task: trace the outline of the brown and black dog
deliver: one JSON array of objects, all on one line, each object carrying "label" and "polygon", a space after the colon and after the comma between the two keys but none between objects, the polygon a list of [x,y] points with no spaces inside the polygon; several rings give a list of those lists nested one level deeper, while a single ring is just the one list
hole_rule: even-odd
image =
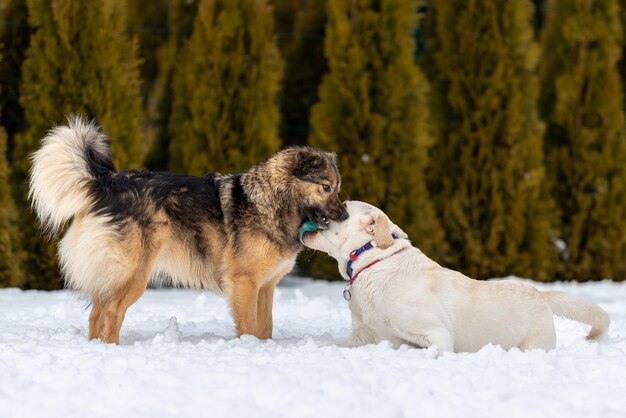
[{"label": "brown and black dog", "polygon": [[56,127],[43,139],[41,148],[33,154],[30,176],[30,199],[41,222],[54,237],[68,221],[73,220],[59,244],[59,257],[66,284],[88,296],[92,303],[89,325],[89,338],[119,344],[119,333],[126,311],[142,294],[151,278],[167,277],[173,285],[217,290],[228,295],[238,335],[251,334],[261,338],[272,338],[272,304],[274,288],[283,276],[290,271],[301,248],[298,230],[303,221],[309,220],[323,229],[330,220],[344,220],[349,216],[338,196],[340,181],[335,155],[309,147],[294,147],[285,149],[240,174],[224,175],[214,173],[199,177],[181,174],[140,171],[116,171],[109,154],[106,137],[93,122],[74,117],[69,119],[69,125]]}]

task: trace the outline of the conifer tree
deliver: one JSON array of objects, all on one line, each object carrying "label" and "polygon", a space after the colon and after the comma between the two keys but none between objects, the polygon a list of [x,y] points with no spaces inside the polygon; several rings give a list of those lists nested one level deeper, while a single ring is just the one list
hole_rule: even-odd
[{"label": "conifer tree", "polygon": [[20,253],[18,249],[18,231],[16,223],[17,214],[10,188],[8,164],[6,157],[6,133],[3,128],[0,128],[0,287],[17,286],[21,286],[22,282]]},{"label": "conifer tree", "polygon": [[193,34],[187,44],[174,76],[174,106],[170,123],[172,138],[170,146],[170,166],[172,170],[198,174],[203,174],[210,171],[229,172],[243,170],[274,152],[280,146],[277,132],[279,114],[276,102],[282,65],[273,32],[273,17],[271,8],[265,0],[203,0],[198,6]]},{"label": "conifer tree", "polygon": [[546,0],[532,0],[534,7],[534,13],[533,26],[537,35],[540,32],[544,24],[544,11],[546,7]]},{"label": "conifer tree", "polygon": [[150,0],[146,1],[134,0],[125,1],[127,9],[127,32],[138,39],[139,47],[139,54],[141,58],[140,73],[144,103],[146,103],[157,79],[159,66],[158,59],[158,52],[168,40],[170,35],[168,21],[168,15],[171,9],[171,5],[175,3],[169,0]]},{"label": "conifer tree", "polygon": [[7,156],[11,160],[15,134],[24,128],[23,111],[19,103],[19,81],[21,77],[21,67],[30,37],[30,28],[27,21],[27,13],[26,0],[6,0],[0,2],[0,44],[3,58],[0,63],[0,109],[4,109],[0,117],[0,125],[6,129],[7,139]]},{"label": "conifer tree", "polygon": [[139,63],[137,41],[125,36],[126,24],[121,3],[102,0],[89,1],[28,0],[30,25],[37,28],[37,33],[33,35],[23,68],[22,96],[20,101],[25,110],[29,129],[20,144],[22,156],[33,150],[52,123],[63,123],[67,113],[82,113],[90,117],[95,117],[112,139],[111,145],[114,163],[121,168],[140,167],[143,159],[140,134],[142,116],[139,90],[140,84],[138,68]]},{"label": "conifer tree", "polygon": [[[619,63],[619,72],[620,70],[622,89],[626,82],[626,36],[622,36],[621,39],[621,55]],[[626,31],[626,0],[619,0],[620,20],[621,29],[623,35]],[[624,98],[624,107],[626,110],[626,94],[623,94]]]},{"label": "conifer tree", "polygon": [[451,266],[479,279],[512,274],[542,280],[549,280],[556,256],[550,233],[551,211],[546,187],[542,138],[544,127],[538,116],[537,103],[538,93],[535,72],[538,53],[537,45],[533,40],[533,6],[529,0],[452,0],[443,2],[430,2],[423,36],[427,47],[421,60],[433,87],[432,105],[437,142],[433,150],[433,168],[429,176],[437,209],[451,247]]},{"label": "conifer tree", "polygon": [[198,2],[190,2],[186,0],[172,0],[168,2],[167,41],[159,49],[156,55],[156,76],[153,86],[148,89],[148,102],[147,109],[150,127],[151,149],[146,159],[146,166],[152,170],[163,171],[167,169],[169,157],[170,132],[168,126],[173,106],[172,82],[174,71],[181,57],[181,50],[184,43],[191,35]]},{"label": "conifer tree", "polygon": [[3,127],[0,127],[0,287],[17,286],[21,286],[23,279],[21,268],[22,254],[19,248],[19,244],[20,240],[18,235],[17,220],[17,213],[11,191],[9,176],[9,168],[6,156],[7,156],[7,136]]},{"label": "conifer tree", "polygon": [[[274,20],[274,26],[279,50],[282,57],[286,57],[293,41],[294,35],[294,31],[296,24],[297,16],[302,8],[307,7],[304,5],[310,1],[308,0],[270,0],[270,3],[273,10]],[[324,1],[319,1],[311,0],[322,5],[323,5]]]},{"label": "conifer tree", "polygon": [[308,0],[296,14],[293,34],[286,50],[285,76],[281,93],[281,137],[284,144],[305,144],[309,133],[309,127],[310,109],[317,98],[317,91],[323,75],[327,70],[326,60],[324,56],[324,37],[326,22],[326,5],[324,1]]},{"label": "conifer tree", "polygon": [[21,228],[25,237],[24,245],[27,255],[25,266],[27,287],[52,288],[60,286],[56,265],[54,247],[42,237],[26,201],[26,178],[29,166],[28,156],[39,146],[39,142],[51,125],[65,122],[66,114],[80,114],[96,118],[111,139],[113,161],[120,168],[139,168],[142,160],[142,146],[140,138],[140,125],[142,120],[140,86],[138,68],[137,43],[126,35],[126,26],[123,3],[104,0],[79,1],[75,0],[28,0],[29,22],[35,28],[23,66],[20,103],[25,111],[27,130],[16,138],[14,167],[17,184],[23,185],[22,190],[15,196],[21,216]]},{"label": "conifer tree", "polygon": [[[330,70],[323,78],[319,92],[320,101],[312,108],[310,144],[325,149],[337,151],[342,175],[342,189],[352,199],[366,201],[384,210],[394,222],[402,227],[417,246],[431,256],[440,259],[445,249],[443,236],[425,186],[424,173],[428,164],[427,150],[431,142],[428,126],[428,110],[426,101],[427,81],[413,61],[414,43],[413,33],[416,21],[416,2],[409,0],[374,0],[355,2],[343,0],[328,2],[328,22],[326,28],[325,52]],[[311,270],[316,273],[317,266],[313,265]]]},{"label": "conifer tree", "polygon": [[560,210],[560,235],[565,244],[561,255],[560,278],[582,280],[611,278],[626,279],[626,150],[622,86],[617,65],[621,55],[622,33],[619,18],[619,5],[617,0],[573,0],[568,2],[547,1],[545,28],[542,36],[543,52],[541,71],[542,83],[541,111],[548,124],[546,139],[548,170],[552,186],[552,192]]}]

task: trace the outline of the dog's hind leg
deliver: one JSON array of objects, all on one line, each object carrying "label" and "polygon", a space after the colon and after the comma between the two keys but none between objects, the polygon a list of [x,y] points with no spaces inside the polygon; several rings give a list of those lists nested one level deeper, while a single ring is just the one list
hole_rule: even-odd
[{"label": "dog's hind leg", "polygon": [[535,349],[551,350],[556,348],[556,334],[554,326],[553,319],[549,317],[550,323],[543,327],[539,327],[530,333],[518,347],[519,349],[523,351]]},{"label": "dog's hind leg", "polygon": [[95,298],[92,302],[92,308],[90,313],[89,322],[89,340],[98,338],[102,338],[102,322],[103,316],[102,314],[104,306],[105,306],[103,302],[100,298]]},{"label": "dog's hind leg", "polygon": [[[136,251],[130,252],[127,259],[121,264],[128,266],[126,278],[120,282],[111,293],[101,314],[101,337],[104,342],[119,344],[119,334],[127,309],[138,300],[145,290],[152,270],[160,253],[163,241],[155,233],[150,241],[146,241],[142,234],[138,234],[133,237],[136,241],[127,247],[136,248]],[[140,236],[141,242],[136,238]]]},{"label": "dog's hind leg", "polygon": [[105,342],[119,344],[119,337],[121,326],[128,308],[138,300],[145,290],[150,275],[145,270],[140,274],[136,274],[129,278],[122,286],[115,290],[109,301],[108,300],[101,314],[101,339]]}]

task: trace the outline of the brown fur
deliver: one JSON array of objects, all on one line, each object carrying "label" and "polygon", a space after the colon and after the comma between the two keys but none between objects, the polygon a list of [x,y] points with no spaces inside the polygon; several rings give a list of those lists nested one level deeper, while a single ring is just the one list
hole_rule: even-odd
[{"label": "brown fur", "polygon": [[59,257],[67,285],[87,295],[93,304],[89,319],[89,339],[98,338],[106,342],[119,343],[120,329],[127,310],[143,293],[151,277],[165,277],[178,286],[206,288],[226,293],[231,306],[237,335],[251,334],[261,338],[271,338],[273,291],[280,279],[292,269],[301,246],[298,229],[306,218],[323,226],[323,219],[342,220],[347,218],[347,211],[339,199],[340,179],[334,155],[308,147],[288,147],[240,174],[224,175],[216,173],[198,177],[168,173],[117,171],[110,160],[105,142],[106,138],[95,125],[71,118],[69,127],[55,127],[44,140],[42,148],[34,154],[31,172],[31,199],[43,224],[55,233],[66,221],[73,220],[59,245]]},{"label": "brown fur", "polygon": [[[133,272],[104,298],[95,300],[90,320],[90,338],[99,338],[107,342],[119,343],[119,334],[126,310],[141,296],[162,250],[177,258],[190,270],[198,270],[212,276],[217,288],[227,294],[231,307],[237,335],[250,334],[263,339],[271,338],[273,329],[272,307],[274,290],[279,281],[293,268],[300,246],[285,239],[282,229],[275,226],[282,223],[290,224],[293,237],[303,218],[298,212],[288,213],[278,218],[274,207],[273,196],[264,189],[260,190],[253,185],[266,183],[269,177],[278,180],[271,183],[274,189],[293,187],[293,183],[279,178],[285,174],[280,166],[272,164],[267,168],[273,173],[269,175],[254,170],[241,176],[250,186],[249,195],[259,203],[256,207],[260,213],[256,219],[243,219],[243,229],[238,225],[238,233],[226,236],[227,247],[209,246],[206,259],[199,260],[189,256],[189,251],[179,237],[181,231],[174,229],[163,214],[157,211],[151,216],[162,221],[156,222],[150,238],[147,242],[139,239],[140,231],[134,230],[134,238],[126,237],[124,247],[130,251],[124,263],[126,271]],[[294,190],[294,199],[299,199],[307,205],[325,204],[329,197],[317,183],[298,182],[299,189]],[[226,225],[204,224],[201,231],[208,241],[216,243],[225,241],[222,228],[232,226]],[[326,182],[338,190],[339,180],[335,171],[329,169]],[[334,192],[330,197],[334,204],[339,199]],[[259,224],[258,217],[271,220]],[[228,199],[222,199],[227,209],[229,204]],[[190,284],[195,287],[203,287],[196,284]],[[214,287],[212,282],[206,287]]]}]

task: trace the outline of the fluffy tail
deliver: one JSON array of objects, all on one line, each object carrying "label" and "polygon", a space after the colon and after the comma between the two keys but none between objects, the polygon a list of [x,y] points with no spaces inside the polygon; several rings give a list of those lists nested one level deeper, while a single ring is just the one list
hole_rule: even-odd
[{"label": "fluffy tail", "polygon": [[562,292],[550,291],[543,291],[542,294],[549,304],[554,314],[568,318],[573,320],[591,325],[591,330],[586,339],[596,339],[603,335],[607,329],[610,323],[610,319],[607,313],[601,308],[594,304],[574,297]]},{"label": "fluffy tail", "polygon": [[66,222],[70,220],[73,216],[90,208],[93,202],[89,187],[93,180],[108,174],[115,170],[109,153],[107,136],[100,132],[99,127],[92,121],[88,121],[78,116],[68,117],[68,126],[58,126],[49,131],[43,139],[41,148],[30,156],[31,166],[29,178],[29,199],[43,227],[52,235],[56,235]]}]

